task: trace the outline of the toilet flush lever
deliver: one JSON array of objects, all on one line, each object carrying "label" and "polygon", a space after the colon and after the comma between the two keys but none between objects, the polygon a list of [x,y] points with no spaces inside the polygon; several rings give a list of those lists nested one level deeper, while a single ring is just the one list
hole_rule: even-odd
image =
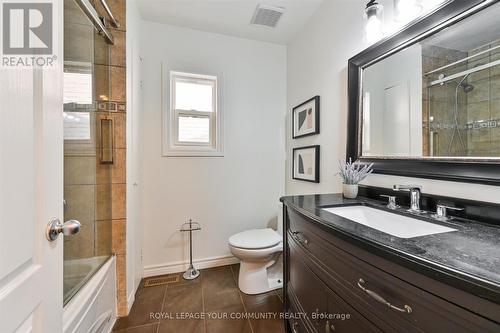
[{"label": "toilet flush lever", "polygon": [[46,232],[46,237],[50,242],[55,241],[60,233],[62,233],[66,236],[73,235],[79,232],[81,228],[81,223],[76,220],[69,220],[63,223],[57,218],[52,218],[47,225]]}]

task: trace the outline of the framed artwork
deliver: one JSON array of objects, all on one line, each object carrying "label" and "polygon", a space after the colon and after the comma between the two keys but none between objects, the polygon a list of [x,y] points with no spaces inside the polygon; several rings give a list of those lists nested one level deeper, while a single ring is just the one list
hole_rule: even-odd
[{"label": "framed artwork", "polygon": [[320,127],[319,123],[320,119],[320,96],[316,96],[297,106],[292,109],[292,137],[293,139],[310,135],[320,134]]},{"label": "framed artwork", "polygon": [[293,149],[293,156],[292,177],[293,179],[307,181],[316,183],[320,183],[320,145],[314,145],[313,146],[299,147]]}]

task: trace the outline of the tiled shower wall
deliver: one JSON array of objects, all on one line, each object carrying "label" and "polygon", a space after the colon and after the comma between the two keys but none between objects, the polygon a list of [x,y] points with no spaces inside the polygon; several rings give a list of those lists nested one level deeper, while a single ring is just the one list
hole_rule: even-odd
[{"label": "tiled shower wall", "polygon": [[[500,65],[471,74],[467,81],[474,86],[473,90],[467,94],[468,150],[468,156],[500,156]],[[468,61],[468,68],[470,69],[480,65],[500,60],[500,48],[489,51],[491,49],[500,45],[500,40],[488,45],[470,51],[469,56],[476,54],[483,51],[487,52]]]},{"label": "tiled shower wall", "polygon": [[[422,47],[423,87],[423,156],[447,156],[449,143],[451,139],[451,130],[446,126],[453,123],[453,112],[455,97],[455,84],[436,85],[429,87],[429,82],[436,80],[442,72],[424,75],[430,71],[452,63],[467,56],[467,53],[459,51],[431,45],[423,45]],[[459,94],[459,108],[465,109],[466,100],[463,94]],[[465,112],[461,112],[459,119],[459,123],[464,126],[466,121]],[[430,140],[430,129],[431,125],[433,129],[433,144],[431,148]],[[457,71],[465,70],[465,64],[460,67],[454,66],[452,70]],[[461,155],[456,150],[452,150],[452,155]],[[429,120],[429,115],[434,119],[431,123]],[[448,72],[444,71],[442,73],[448,75]]]},{"label": "tiled shower wall", "polygon": [[[459,123],[461,134],[466,146],[465,152],[459,148],[457,139],[453,142],[451,154],[449,154],[448,149],[451,138],[456,87],[461,78],[447,82],[443,85],[435,85],[429,89],[425,84],[423,90],[423,148],[424,156],[430,156],[429,127],[433,126],[434,132],[433,156],[465,156],[488,157],[500,156],[500,65],[487,69],[473,73],[464,81],[475,87],[472,91],[465,93],[463,89],[459,89],[458,99]],[[442,48],[435,46],[423,46],[423,72],[426,73],[432,70],[480,52],[488,50],[500,45],[500,40],[488,45],[466,52]],[[424,77],[424,82],[429,82],[438,78],[439,74],[451,75],[481,65],[500,60],[500,47],[470,60],[436,73]],[[428,120],[429,115],[434,118],[431,125]]]},{"label": "tiled shower wall", "polygon": [[[113,164],[106,165],[100,164],[97,172],[102,174],[104,179],[109,179],[109,184],[102,184],[103,188],[109,188],[111,193],[111,214],[109,222],[111,224],[112,252],[116,255],[118,316],[124,316],[128,314],[126,287],[126,50],[125,46],[126,34],[126,0],[106,0],[120,26],[116,29],[109,21],[109,28],[115,40],[115,44],[109,48],[109,52],[96,53],[95,75],[96,91],[95,95],[99,104],[99,109],[105,111],[100,116],[106,118],[112,118],[114,126]],[[107,17],[104,9],[99,0],[95,0],[95,6],[100,16]],[[99,40],[104,44],[104,39]],[[95,48],[103,50],[105,48]]]}]

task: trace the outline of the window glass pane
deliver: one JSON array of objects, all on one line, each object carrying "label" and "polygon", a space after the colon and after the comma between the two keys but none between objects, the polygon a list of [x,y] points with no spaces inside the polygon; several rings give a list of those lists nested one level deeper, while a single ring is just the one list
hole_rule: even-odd
[{"label": "window glass pane", "polygon": [[198,117],[188,116],[182,115],[184,116],[179,116],[178,137],[178,141],[181,142],[209,143],[210,129],[210,119],[207,117]]},{"label": "window glass pane", "polygon": [[79,73],[65,72],[63,76],[64,80],[63,85],[63,101],[66,105],[68,103],[83,104],[92,104],[92,73]]},{"label": "window glass pane", "polygon": [[91,140],[90,114],[86,112],[63,112],[64,126],[64,140]]},{"label": "window glass pane", "polygon": [[190,82],[176,81],[175,92],[176,92],[175,101],[175,109],[188,110],[192,110],[209,112],[213,112],[213,85]]}]

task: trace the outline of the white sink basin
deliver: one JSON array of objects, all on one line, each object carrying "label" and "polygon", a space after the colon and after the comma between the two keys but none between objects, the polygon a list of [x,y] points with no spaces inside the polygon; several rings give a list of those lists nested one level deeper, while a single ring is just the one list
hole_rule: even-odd
[{"label": "white sink basin", "polygon": [[456,229],[451,228],[396,214],[377,209],[364,206],[346,206],[344,207],[324,208],[323,210],[375,229],[400,238],[410,238],[441,233],[456,231]]}]

